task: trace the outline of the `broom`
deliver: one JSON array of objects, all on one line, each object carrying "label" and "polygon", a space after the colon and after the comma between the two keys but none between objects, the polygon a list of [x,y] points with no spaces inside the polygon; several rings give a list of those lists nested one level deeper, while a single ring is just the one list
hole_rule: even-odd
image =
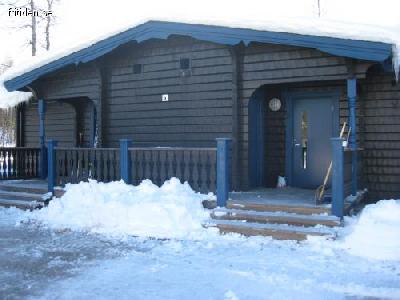
[{"label": "broom", "polygon": [[[322,200],[324,195],[326,186],[328,182],[329,177],[332,169],[332,161],[331,161],[328,168],[327,172],[322,185],[321,185],[316,189],[315,196],[316,204],[322,203],[321,202]],[[344,122],[343,126],[340,133],[340,138],[342,138],[346,127],[346,122]]]}]

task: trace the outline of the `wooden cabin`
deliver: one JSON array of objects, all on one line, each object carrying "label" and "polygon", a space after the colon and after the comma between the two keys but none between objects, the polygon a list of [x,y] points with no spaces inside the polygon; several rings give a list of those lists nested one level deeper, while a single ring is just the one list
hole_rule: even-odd
[{"label": "wooden cabin", "polygon": [[[18,107],[17,147],[45,149],[45,141],[56,140],[65,160],[57,163],[68,171],[70,157],[66,149],[114,149],[115,154],[107,154],[107,163],[119,162],[118,151],[121,139],[128,139],[139,149],[186,149],[215,149],[217,137],[232,139],[229,155],[231,164],[229,171],[231,179],[230,190],[243,191],[266,187],[276,187],[278,176],[284,176],[289,186],[305,189],[314,189],[323,183],[330,162],[333,158],[332,138],[338,137],[343,124],[348,123],[343,136],[350,151],[350,188],[353,193],[366,188],[370,200],[400,198],[400,87],[395,78],[395,71],[392,65],[393,47],[387,43],[214,26],[150,21],[39,66],[6,81],[5,86],[8,90],[33,91],[35,96],[33,100]],[[215,167],[208,156],[193,155],[192,170],[208,159],[208,171]],[[160,155],[151,167],[169,167]],[[133,158],[136,169],[147,156],[141,154]],[[162,176],[154,169],[148,177],[162,181]],[[91,159],[83,156],[83,164]],[[211,175],[205,181],[216,180]],[[45,167],[43,155],[41,164]]]}]

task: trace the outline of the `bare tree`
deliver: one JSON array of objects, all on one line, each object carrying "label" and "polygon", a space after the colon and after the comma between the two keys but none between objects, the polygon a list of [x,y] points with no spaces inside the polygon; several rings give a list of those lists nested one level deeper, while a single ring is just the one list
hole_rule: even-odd
[{"label": "bare tree", "polygon": [[[15,145],[15,134],[16,118],[15,109],[12,108],[8,109],[0,109],[0,146],[5,147],[3,146],[8,146]],[[11,58],[7,58],[2,62],[0,64],[0,75],[13,65],[13,62]]]},{"label": "bare tree", "polygon": [[[34,13],[32,13],[31,18],[31,34],[32,56],[36,56],[37,46],[37,33],[36,29],[37,27],[36,14]],[[30,3],[29,3],[31,11],[34,12],[35,10],[35,4],[34,0],[29,0]]]},{"label": "bare tree", "polygon": [[321,7],[320,3],[321,5],[320,0],[317,0],[318,4],[317,2],[318,6],[318,17],[321,17]]},{"label": "bare tree", "polygon": [[[31,38],[30,37],[29,43],[31,46],[31,50],[32,56],[36,56],[37,48],[37,17],[35,13],[31,13],[31,17],[29,22],[26,21],[26,18],[19,18],[17,23],[13,29],[24,29],[29,28],[31,32],[30,34]],[[36,8],[35,0],[22,0],[24,1],[16,0],[12,1],[0,1],[0,5],[8,8],[10,17],[10,11],[14,14],[24,9],[28,9],[32,12],[34,12]]]},{"label": "bare tree", "polygon": [[52,24],[53,26],[53,22],[55,18],[55,16],[51,13],[53,9],[53,4],[57,1],[53,0],[46,0],[47,4],[47,14],[45,15],[46,21],[45,29],[46,49],[48,52],[50,49],[50,30]]},{"label": "bare tree", "polygon": [[8,7],[8,10],[14,9],[13,13],[26,9],[31,12],[29,22],[26,22],[27,18],[19,18],[15,27],[17,29],[30,29],[30,38],[29,42],[31,49],[32,56],[36,56],[38,48],[38,42],[39,38],[38,29],[44,22],[44,41],[45,39],[44,47],[46,50],[50,50],[51,40],[50,36],[50,32],[51,28],[54,23],[55,17],[52,11],[55,3],[60,0],[16,0],[8,1],[0,1],[0,6]]}]

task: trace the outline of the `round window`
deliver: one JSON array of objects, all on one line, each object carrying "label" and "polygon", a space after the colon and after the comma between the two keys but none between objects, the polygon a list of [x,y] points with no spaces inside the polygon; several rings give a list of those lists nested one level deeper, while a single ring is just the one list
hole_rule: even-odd
[{"label": "round window", "polygon": [[281,106],[281,100],[277,98],[272,98],[269,102],[269,109],[270,107],[271,111],[274,111],[275,112],[280,110]]}]

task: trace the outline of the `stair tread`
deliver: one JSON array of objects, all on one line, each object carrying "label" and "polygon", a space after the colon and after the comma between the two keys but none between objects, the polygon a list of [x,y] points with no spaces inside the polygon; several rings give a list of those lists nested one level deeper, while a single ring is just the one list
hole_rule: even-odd
[{"label": "stair tread", "polygon": [[233,227],[239,227],[259,229],[267,229],[277,231],[293,232],[298,233],[309,235],[329,235],[334,234],[335,231],[331,228],[323,226],[315,227],[310,227],[296,226],[284,224],[263,224],[250,222],[246,222],[225,220],[211,220],[208,224],[209,226],[224,225],[229,225]]},{"label": "stair tread", "polygon": [[297,227],[298,226],[287,226],[279,225],[271,226],[271,224],[265,224],[261,225],[256,223],[251,223],[235,222],[229,221],[223,222],[219,221],[206,225],[209,227],[214,227],[218,228],[221,233],[236,233],[241,234],[247,236],[268,236],[274,239],[283,240],[293,240],[300,241],[308,239],[309,236],[321,236],[329,238],[335,238],[335,231],[322,231],[319,229],[318,231],[314,230],[312,231]]},{"label": "stair tread", "polygon": [[0,201],[0,206],[13,206],[27,208],[33,208],[42,207],[43,205],[43,204],[37,201],[21,200],[9,199],[5,199],[1,198]]},{"label": "stair tread", "polygon": [[0,184],[0,191],[1,191],[22,192],[36,194],[43,194],[47,193],[47,188],[46,188],[31,186],[14,185],[10,184]]},{"label": "stair tread", "polygon": [[258,211],[238,209],[232,208],[233,209],[227,208],[216,208],[212,210],[212,212],[223,213],[234,213],[242,215],[253,215],[269,217],[283,217],[303,219],[308,220],[313,219],[311,220],[332,221],[339,221],[340,223],[340,218],[332,215],[322,214],[312,214],[308,215],[292,213],[288,212],[280,211]]},{"label": "stair tread", "polygon": [[258,203],[242,201],[234,201],[230,200],[227,204],[227,208],[234,209],[248,210],[255,211],[267,211],[284,212],[288,212],[302,214],[304,215],[330,213],[330,206],[328,205],[315,206],[304,204],[305,205],[292,204],[294,205],[282,204]]},{"label": "stair tread", "polygon": [[[26,200],[29,200],[29,198],[32,200],[41,201],[45,201],[45,195],[41,194],[25,192],[20,192],[4,191],[0,190],[0,198],[10,198],[17,197],[26,198]],[[18,199],[21,200],[25,200],[23,199]]]},{"label": "stair tread", "polygon": [[321,218],[316,218],[310,215],[309,218],[305,215],[277,213],[276,214],[270,213],[257,213],[255,212],[251,213],[240,211],[234,210],[236,211],[213,211],[211,214],[212,219],[219,220],[241,221],[245,221],[254,223],[269,224],[287,224],[295,226],[302,226],[309,227],[321,225],[321,226],[334,227],[340,226],[341,224],[340,220],[325,219]]}]

